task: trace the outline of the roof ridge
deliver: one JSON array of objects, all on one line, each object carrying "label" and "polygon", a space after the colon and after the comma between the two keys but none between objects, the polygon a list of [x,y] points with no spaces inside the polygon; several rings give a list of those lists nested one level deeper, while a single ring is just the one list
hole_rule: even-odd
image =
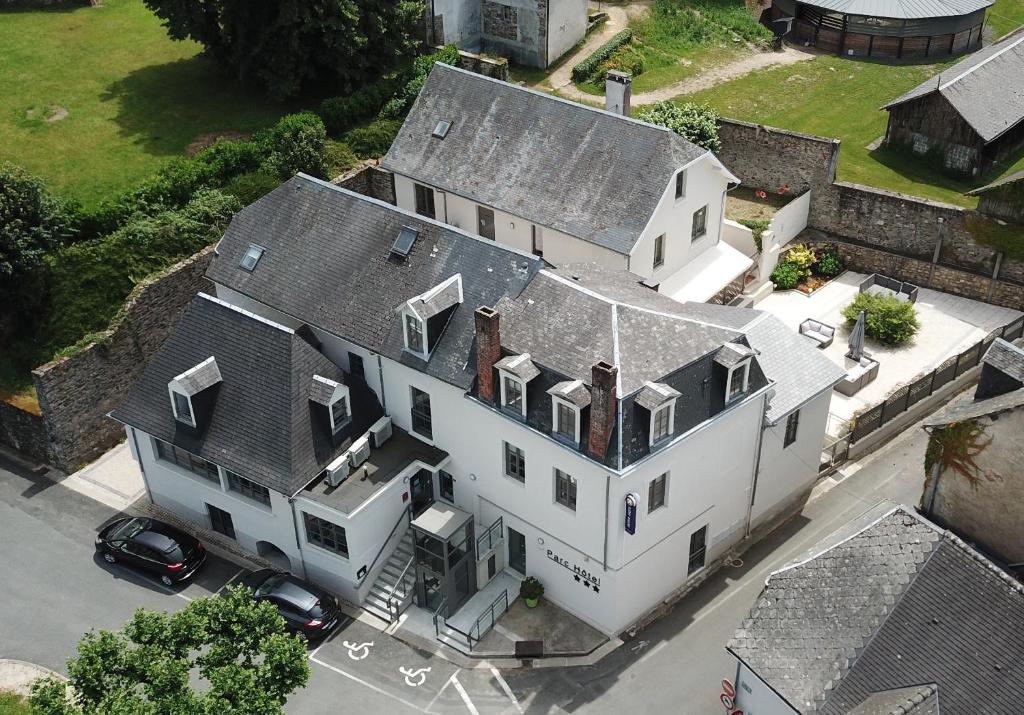
[{"label": "roof ridge", "polygon": [[1024,594],[1024,584],[1011,576],[1004,570],[968,543],[951,531],[947,529],[943,533],[944,540],[947,540],[965,554],[985,567],[1014,590],[1020,594]]},{"label": "roof ridge", "polygon": [[296,335],[296,331],[286,326],[256,314],[224,300],[206,293],[200,292],[196,294],[196,298],[201,298],[257,321],[292,335]]},{"label": "roof ridge", "polygon": [[899,688],[904,689],[916,688],[917,692],[909,697],[902,703],[894,708],[888,715],[907,715],[910,713],[927,698],[937,693],[938,687],[936,683],[933,682]]},{"label": "roof ridge", "polygon": [[998,50],[991,55],[965,70],[963,72],[947,82],[943,83],[941,73],[939,76],[939,82],[937,88],[940,92],[955,83],[959,81],[973,72],[983,66],[1024,42],[1024,33],[1021,36],[1006,46]]}]

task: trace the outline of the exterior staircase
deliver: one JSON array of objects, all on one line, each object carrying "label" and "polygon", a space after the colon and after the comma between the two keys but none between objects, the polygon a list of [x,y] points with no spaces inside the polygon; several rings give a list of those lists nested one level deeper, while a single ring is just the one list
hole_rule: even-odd
[{"label": "exterior staircase", "polygon": [[[362,608],[390,622],[394,622],[398,617],[411,603],[413,599],[415,579],[415,568],[409,564],[412,560],[414,547],[412,529],[408,528],[394,551],[391,555],[362,603]],[[389,603],[393,591],[394,602]]]}]

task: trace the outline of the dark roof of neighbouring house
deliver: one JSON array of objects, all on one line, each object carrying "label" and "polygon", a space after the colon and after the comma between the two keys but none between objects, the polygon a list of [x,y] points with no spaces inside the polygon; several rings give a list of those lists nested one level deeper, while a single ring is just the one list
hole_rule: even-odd
[{"label": "dark roof of neighbouring house", "polygon": [[945,532],[907,508],[899,506],[872,511],[871,518],[826,539],[827,547],[772,574],[749,614],[727,648],[800,712],[845,715],[874,711],[859,709],[883,692],[934,684],[934,694],[915,695],[915,715],[934,709],[929,700],[937,696],[943,715],[1008,715],[1017,713],[1024,698],[1024,631],[1019,626],[1024,615],[1024,587],[950,532]]},{"label": "dark roof of neighbouring house", "polygon": [[807,5],[845,14],[879,18],[906,19],[926,19],[962,16],[987,8],[993,4],[993,0],[805,0]]},{"label": "dark roof of neighbouring house", "polygon": [[858,706],[849,711],[846,715],[939,715],[938,702],[938,690],[935,684],[924,685],[893,689],[872,694]]},{"label": "dark roof of neighbouring house", "polygon": [[996,368],[1009,377],[1019,382],[1024,382],[1024,348],[1019,347],[1001,338],[996,338],[984,355],[982,361]]},{"label": "dark roof of neighbouring house", "polygon": [[[670,130],[442,64],[435,65],[381,166],[391,171],[623,254],[629,254],[677,170],[708,153]],[[453,124],[443,140],[431,135],[439,121],[449,121]]]},{"label": "dark roof of neighbouring house", "polygon": [[991,183],[973,190],[966,192],[969,195],[978,195],[986,193],[997,188],[1024,180],[1024,170],[1020,171],[1014,172]]},{"label": "dark roof of neighbouring house", "polygon": [[950,404],[936,412],[923,422],[923,427],[943,427],[953,423],[960,422],[986,416],[998,415],[1004,412],[1024,407],[1024,388],[996,396],[975,400],[968,399]]},{"label": "dark roof of neighbouring house", "polygon": [[[319,473],[343,448],[333,444],[329,432],[316,426],[309,406],[314,374],[340,383],[344,381],[343,371],[292,330],[201,293],[191,303],[122,403],[111,413],[111,417],[281,493],[293,494]],[[167,384],[176,376],[213,355],[222,378],[218,383],[206,427],[198,433],[177,423],[171,408]]]},{"label": "dark roof of neighbouring house", "polygon": [[[300,174],[236,214],[222,240],[207,275],[210,279],[288,315],[467,390],[476,374],[470,355],[474,342],[474,310],[481,305],[492,305],[505,296],[516,295],[544,265],[539,259],[467,234],[387,204]],[[428,363],[405,351],[401,325],[395,309],[459,273],[465,303],[456,307]],[[390,250],[401,229],[408,225],[420,233],[407,257],[394,256]],[[238,264],[251,242],[266,248],[257,268],[249,273]]]},{"label": "dark roof of neighbouring house", "polygon": [[985,142],[991,142],[1024,119],[1024,31],[1018,30],[1002,40],[977,51],[966,59],[916,87],[884,107],[886,109],[937,92],[942,95]]}]

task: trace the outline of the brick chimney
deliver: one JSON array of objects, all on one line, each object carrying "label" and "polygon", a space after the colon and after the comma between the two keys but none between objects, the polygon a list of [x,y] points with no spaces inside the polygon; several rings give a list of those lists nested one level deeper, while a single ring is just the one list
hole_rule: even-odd
[{"label": "brick chimney", "polygon": [[615,423],[617,396],[617,367],[601,360],[592,367],[592,396],[590,408],[590,425],[588,451],[591,456],[599,460],[604,459]]},{"label": "brick chimney", "polygon": [[493,366],[501,357],[501,352],[499,322],[500,316],[494,309],[486,306],[481,306],[474,312],[477,350],[477,363],[478,395],[481,400],[493,403],[495,399],[495,387],[493,373]]},{"label": "brick chimney", "polygon": [[631,87],[632,78],[631,74],[615,70],[609,70],[606,75],[606,95],[605,110],[629,117],[630,113]]}]

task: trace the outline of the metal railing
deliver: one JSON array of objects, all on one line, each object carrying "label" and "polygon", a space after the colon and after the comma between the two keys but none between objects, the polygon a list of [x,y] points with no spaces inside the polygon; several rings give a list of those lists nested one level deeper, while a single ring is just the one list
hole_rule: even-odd
[{"label": "metal railing", "polygon": [[1024,317],[1020,317],[997,330],[959,354],[949,358],[930,372],[897,389],[882,402],[859,414],[853,419],[849,439],[851,445],[867,436],[910,408],[918,402],[934,393],[980,363],[982,358],[996,338],[1002,338],[1008,341],[1016,340],[1024,335]]},{"label": "metal railing", "polygon": [[508,608],[508,596],[507,589],[503,589],[501,593],[490,605],[476,620],[470,630],[470,638],[474,638],[478,642],[493,626],[495,622]]},{"label": "metal railing", "polygon": [[403,606],[408,605],[411,601],[411,590],[405,593],[399,598],[395,598],[395,593],[398,588],[404,584],[405,578],[415,561],[415,543],[413,547],[413,552],[396,582],[391,588],[388,594],[387,599],[388,610],[393,620],[397,620],[403,611]]},{"label": "metal railing", "polygon": [[498,543],[503,539],[503,517],[499,516],[495,522],[482,534],[477,539],[477,557],[488,552]]},{"label": "metal railing", "polygon": [[398,528],[405,519],[409,518],[409,522],[411,525],[411,509],[408,504],[403,508],[402,512],[378,551],[370,565],[367,569],[364,577],[369,576],[374,570],[378,562],[384,553],[387,546]]}]

